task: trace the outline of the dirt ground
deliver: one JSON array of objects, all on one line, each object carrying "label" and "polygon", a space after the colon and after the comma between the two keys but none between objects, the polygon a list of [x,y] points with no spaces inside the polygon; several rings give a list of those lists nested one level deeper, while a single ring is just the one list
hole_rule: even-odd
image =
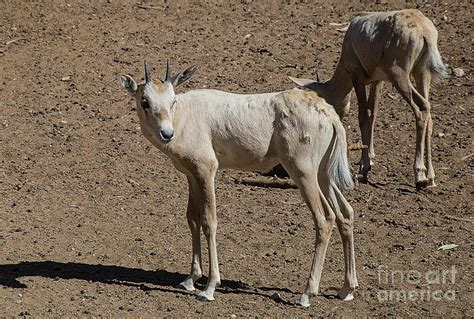
[{"label": "dirt ground", "polygon": [[[420,316],[473,317],[473,265],[472,206],[473,193],[472,2],[362,1],[358,2],[298,1],[243,1],[232,4],[222,1],[144,1],[101,1],[0,1],[0,316],[67,317],[191,317]],[[386,85],[376,129],[376,165],[370,175],[371,184],[360,185],[346,194],[356,213],[356,260],[360,287],[351,302],[337,300],[335,288],[343,284],[343,261],[340,235],[334,231],[324,267],[320,295],[313,298],[311,308],[300,308],[292,305],[304,287],[313,254],[314,230],[310,213],[296,189],[271,189],[234,183],[235,179],[257,175],[238,171],[220,171],[217,178],[218,250],[222,281],[214,303],[202,303],[174,286],[188,274],[191,258],[191,238],[186,221],[187,187],[185,179],[157,149],[152,148],[140,133],[134,103],[119,85],[118,75],[128,73],[139,79],[143,76],[142,62],[146,57],[155,75],[164,76],[165,59],[170,59],[173,71],[198,63],[199,71],[179,92],[196,88],[213,88],[237,92],[265,92],[292,88],[287,76],[313,77],[318,68],[324,80],[331,76],[340,53],[344,33],[336,31],[357,12],[390,10],[416,7],[434,21],[439,33],[439,49],[448,68],[463,68],[465,76],[453,76],[441,86],[432,88],[431,101],[434,122],[433,155],[438,187],[416,193],[412,172],[415,138],[414,118],[408,107],[390,85]],[[360,141],[354,95],[350,115],[344,122],[351,144]],[[351,166],[357,170],[358,152],[350,152]],[[439,246],[452,243],[460,246],[452,250],[438,251]],[[204,245],[204,269],[207,274],[207,253]]]}]

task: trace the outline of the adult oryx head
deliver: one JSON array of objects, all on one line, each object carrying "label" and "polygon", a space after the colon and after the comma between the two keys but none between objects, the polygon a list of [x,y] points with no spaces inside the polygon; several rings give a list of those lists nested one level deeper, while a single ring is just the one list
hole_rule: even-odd
[{"label": "adult oryx head", "polygon": [[173,108],[176,102],[175,88],[183,83],[191,77],[198,66],[194,65],[171,77],[169,62],[167,60],[166,69],[166,73],[164,81],[157,79],[153,79],[148,68],[146,61],[144,63],[145,78],[145,82],[137,85],[133,78],[128,75],[122,75],[120,79],[123,87],[135,98],[137,106],[137,110],[142,129],[154,135],[157,140],[164,144],[169,142],[174,138],[173,117]]},{"label": "adult oryx head", "polygon": [[337,89],[334,89],[340,87],[339,83],[338,83],[332,79],[326,81],[322,81],[318,71],[316,75],[316,80],[307,79],[303,78],[295,78],[290,76],[289,78],[295,83],[299,86],[309,89],[316,92],[320,97],[324,98],[327,102],[333,106],[341,118],[347,114],[349,110],[350,106],[350,88],[346,94],[334,94],[337,93]]}]

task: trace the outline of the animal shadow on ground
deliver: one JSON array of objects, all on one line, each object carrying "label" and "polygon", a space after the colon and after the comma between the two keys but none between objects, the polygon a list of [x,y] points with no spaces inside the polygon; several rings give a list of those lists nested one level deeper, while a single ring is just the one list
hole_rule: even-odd
[{"label": "animal shadow on ground", "polygon": [[[0,286],[12,288],[28,288],[28,286],[18,280],[21,277],[26,277],[37,276],[46,278],[61,279],[76,279],[107,284],[115,284],[134,287],[144,291],[157,290],[167,292],[186,294],[191,293],[175,288],[177,284],[185,279],[187,275],[176,272],[171,272],[161,269],[155,271],[111,265],[76,263],[67,263],[52,261],[34,261],[32,262],[21,262],[17,264],[8,264],[0,265]],[[240,281],[230,280],[222,280],[218,291],[225,293],[232,293],[257,295],[269,298],[276,302],[290,305],[292,303],[265,293],[268,291],[282,291],[296,294],[287,288],[269,287],[252,287]],[[197,282],[197,288],[203,288],[208,279],[204,277]]]}]

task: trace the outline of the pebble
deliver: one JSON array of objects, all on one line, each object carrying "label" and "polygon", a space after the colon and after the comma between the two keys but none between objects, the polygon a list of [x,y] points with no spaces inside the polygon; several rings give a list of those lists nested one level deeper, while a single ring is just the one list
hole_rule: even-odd
[{"label": "pebble", "polygon": [[275,293],[271,295],[271,299],[275,301],[282,301],[281,295],[280,294],[276,292],[277,293]]},{"label": "pebble", "polygon": [[463,69],[461,68],[454,68],[453,70],[453,74],[458,77],[461,77],[465,75],[465,73]]}]

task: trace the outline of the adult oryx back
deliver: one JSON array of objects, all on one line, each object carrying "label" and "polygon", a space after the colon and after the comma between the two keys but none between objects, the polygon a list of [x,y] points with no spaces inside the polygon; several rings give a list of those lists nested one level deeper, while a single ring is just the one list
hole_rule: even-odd
[{"label": "adult oryx back", "polygon": [[[368,147],[362,150],[359,171],[359,181],[368,182],[368,174],[374,164],[375,153],[374,148],[374,139],[375,121],[378,111],[378,105],[384,82],[390,82],[410,107],[415,116],[416,134],[415,160],[413,166],[416,189],[436,186],[431,151],[431,138],[433,126],[429,96],[431,82],[439,82],[448,75],[437,46],[438,33],[434,24],[418,10],[407,9],[398,11],[380,12],[366,12],[354,16],[349,25],[342,45],[341,56],[331,79],[323,82],[307,79],[291,79],[300,86],[312,89],[333,106],[341,117],[347,115],[350,107],[350,94],[354,88],[358,103],[358,117],[362,143]],[[370,84],[370,91],[367,96],[366,88]]]}]

